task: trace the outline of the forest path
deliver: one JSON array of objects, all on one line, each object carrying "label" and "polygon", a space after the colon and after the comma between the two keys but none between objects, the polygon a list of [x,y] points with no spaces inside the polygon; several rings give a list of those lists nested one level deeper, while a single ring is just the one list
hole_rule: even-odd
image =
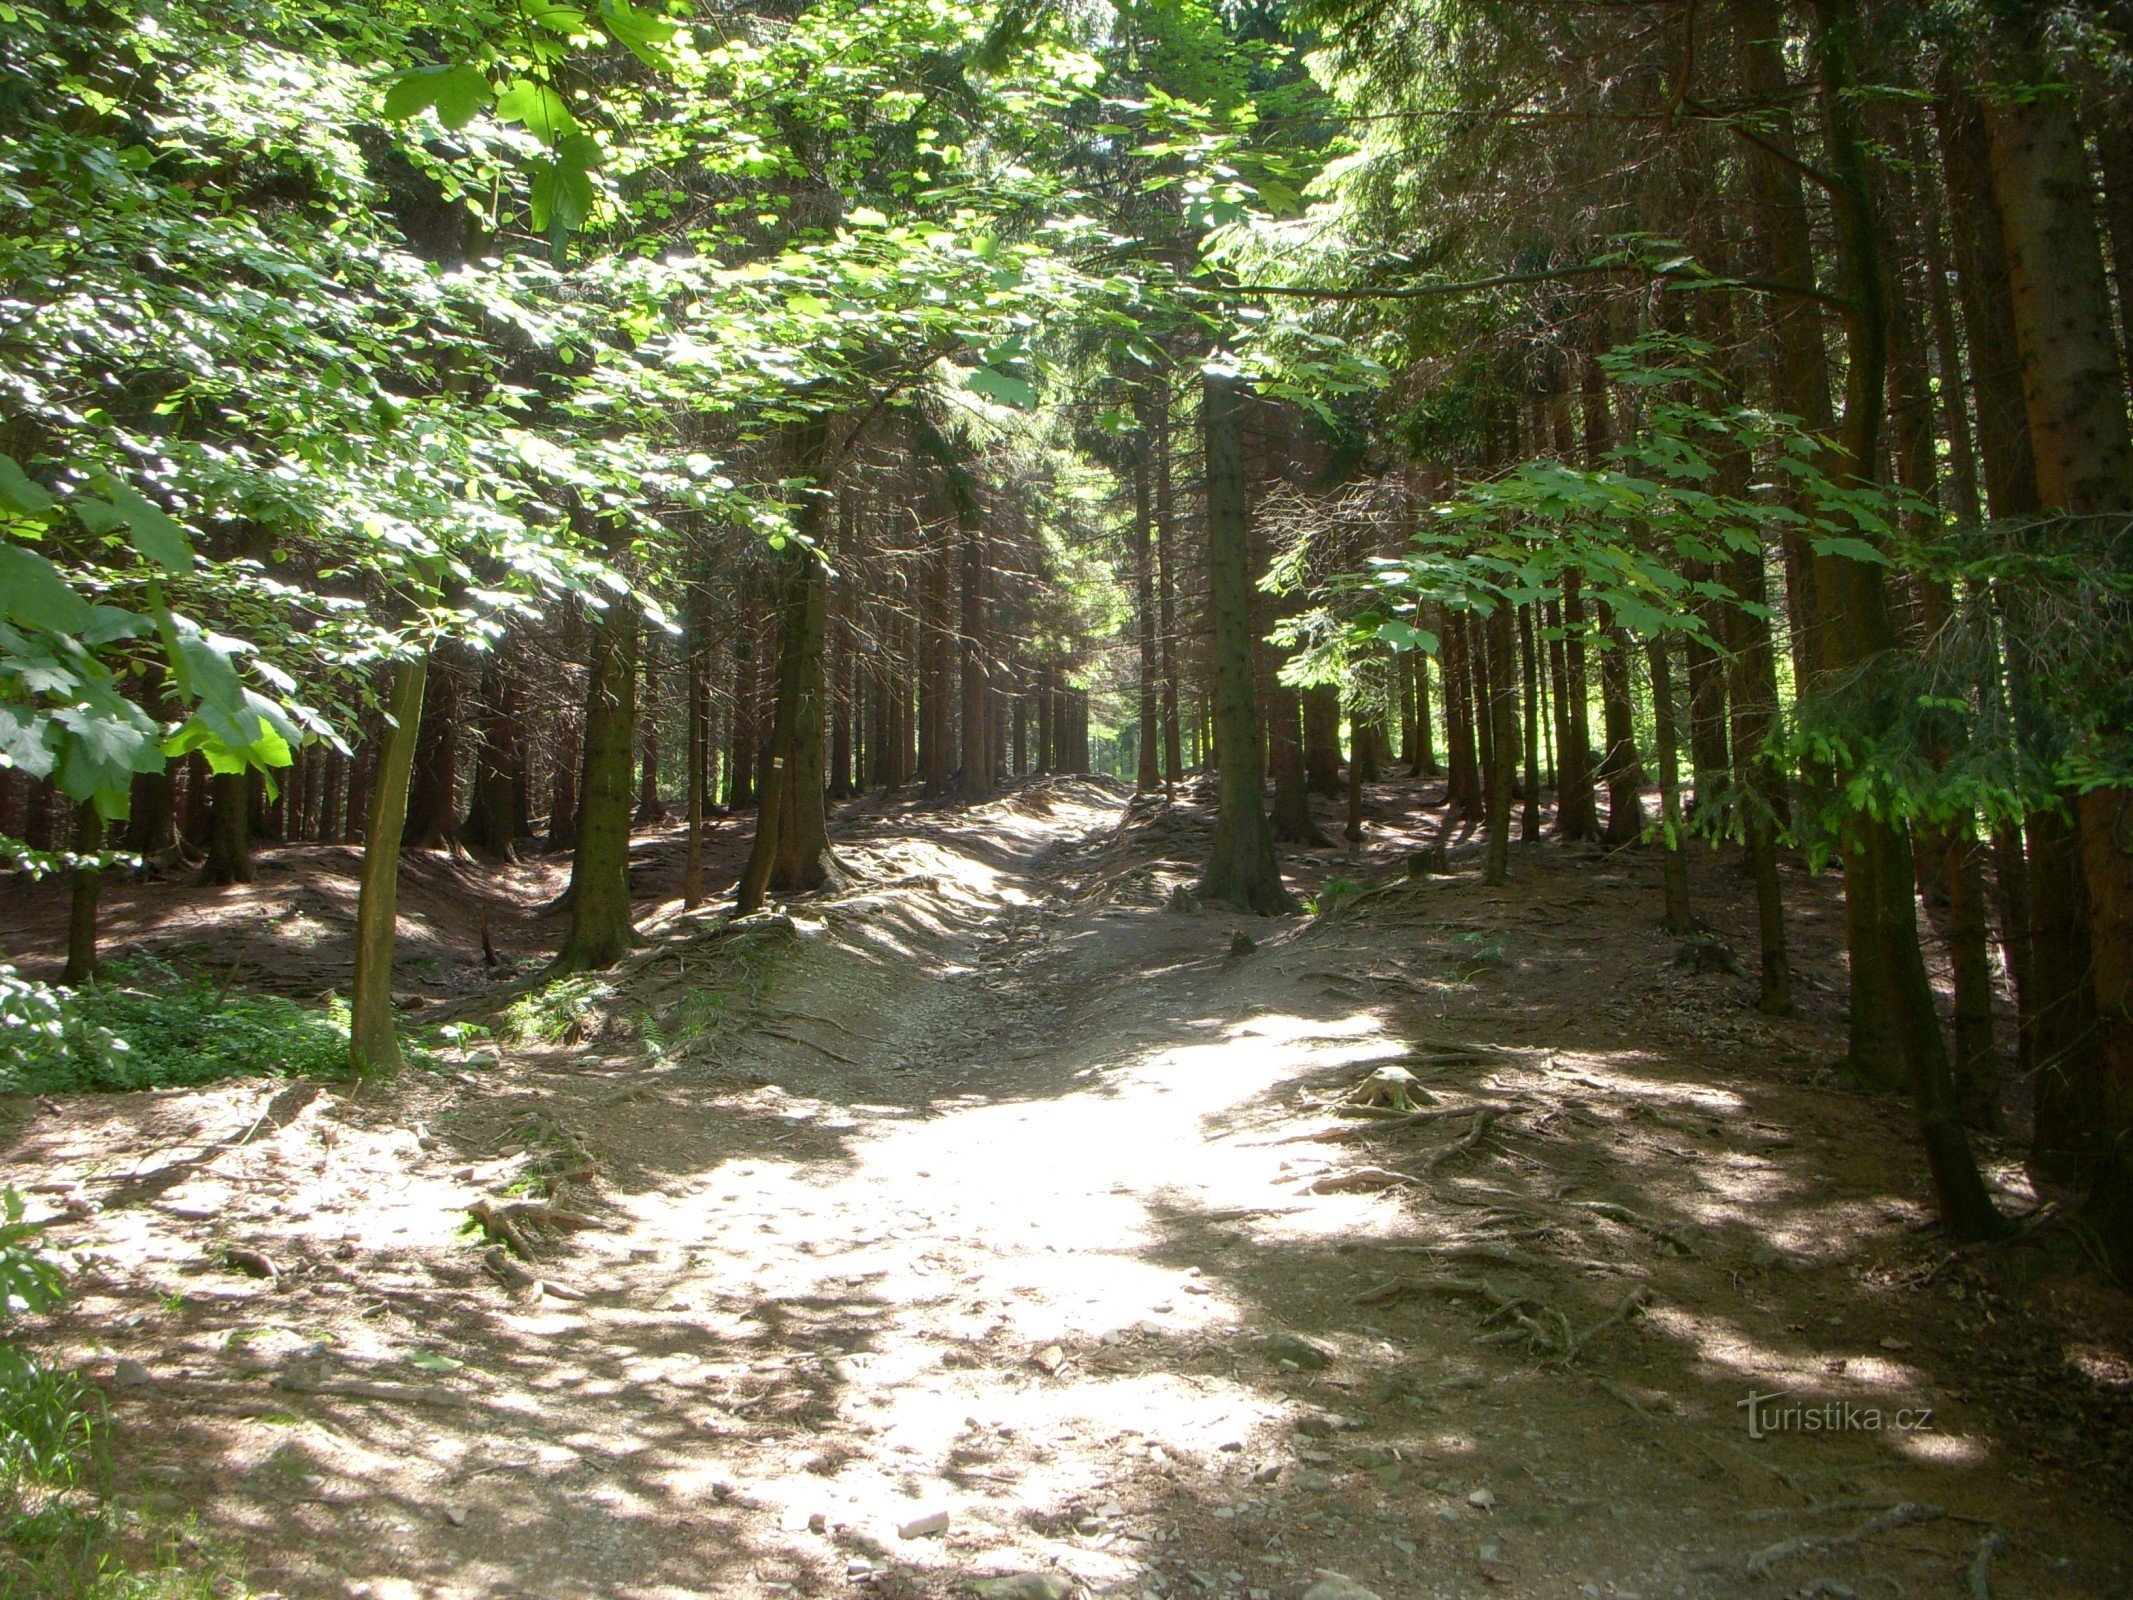
[{"label": "forest path", "polygon": [[[1165,906],[1200,854],[1207,817],[1063,779],[964,812],[906,813],[848,846],[861,880],[842,896],[729,929],[669,913],[632,969],[558,1014],[573,1043],[509,1048],[498,1068],[424,1075],[352,1096],[303,1082],[66,1101],[32,1118],[7,1153],[63,1213],[56,1241],[96,1254],[66,1325],[74,1356],[112,1374],[123,1492],[242,1541],[259,1588],[380,1600],[970,1593],[974,1579],[1017,1572],[1123,1596],[1293,1600],[1332,1569],[1386,1597],[1952,1593],[1989,1528],[2004,1528],[2003,1594],[2124,1594],[2125,1511],[2092,1488],[2125,1472],[2123,1345],[2093,1327],[2120,1305],[2069,1300],[2017,1335],[2000,1278],[1923,1240],[1899,1106],[1836,1094],[1809,1071],[1830,1017],[1774,1024],[1741,1011],[1733,981],[1672,966],[1650,861],[1522,850],[1514,888],[1383,874],[1323,916],[1269,922]],[[488,1275],[461,1229],[469,1204],[539,1204],[543,1192],[588,1226],[526,1236],[535,1260]],[[1739,1402],[1776,1391],[1883,1417],[1882,1427],[1751,1438]],[[1405,1124],[1335,1115],[1339,1095],[1393,1063],[1436,1117]],[[1392,866],[1428,815],[1387,819],[1348,873]],[[1825,886],[1801,886],[1806,957],[1832,935]],[[1726,905],[1728,869],[1710,868],[1703,903]],[[274,1279],[243,1275],[245,1250],[271,1259]]]}]

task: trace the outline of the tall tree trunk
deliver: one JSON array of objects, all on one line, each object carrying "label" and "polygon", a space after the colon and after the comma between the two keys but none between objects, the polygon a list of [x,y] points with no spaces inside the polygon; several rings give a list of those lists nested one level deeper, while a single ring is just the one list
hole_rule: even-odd
[{"label": "tall tree trunk", "polygon": [[[1993,187],[2001,219],[2039,502],[2044,511],[2074,518],[2122,517],[2133,509],[2133,445],[2084,148],[2071,94],[2045,84],[2042,92],[2005,96],[1986,105]],[[2078,1130],[2077,1161],[2092,1181],[2089,1209],[2106,1251],[2120,1269],[2133,1266],[2133,852],[2122,833],[2129,805],[2125,789],[2108,786],[2079,796],[2072,827],[2052,844],[2078,862],[2078,890],[2086,903],[2091,1005],[2097,1024],[2096,1047],[2065,1063],[2068,1101],[2095,1109],[2096,1121]],[[2042,78],[2037,38],[2026,33],[2003,41],[2009,65],[2033,84]],[[2072,887],[2054,883],[2033,858],[2032,898],[2051,893],[2061,915],[2075,902]],[[2040,1084],[2039,1143],[2047,1126]]]},{"label": "tall tree trunk", "polygon": [[[761,909],[767,891],[803,892],[843,882],[843,875],[828,843],[825,801],[825,725],[824,660],[827,578],[816,550],[826,509],[820,481],[800,502],[794,520],[801,537],[788,542],[781,574],[781,633],[774,723],[754,843],[736,893],[736,910],[745,913]],[[818,480],[826,458],[828,425],[815,418],[794,428],[791,444],[798,476]],[[965,747],[966,765],[985,770],[984,755]],[[982,737],[983,708],[976,719]]]},{"label": "tall tree trunk", "polygon": [[390,1073],[403,1064],[395,1025],[391,992],[399,868],[411,776],[420,732],[430,658],[425,654],[395,664],[387,700],[387,720],[378,749],[378,768],[369,793],[369,812],[360,871],[351,992],[350,1068],[358,1079]]},{"label": "tall tree trunk", "polygon": [[441,646],[431,667],[411,779],[402,843],[403,849],[422,848],[453,850],[457,847],[457,792],[460,702],[457,648]]},{"label": "tall tree trunk", "polygon": [[1153,411],[1154,475],[1154,511],[1158,568],[1159,623],[1163,688],[1161,713],[1163,725],[1165,785],[1177,783],[1183,772],[1179,701],[1179,677],[1176,599],[1178,584],[1171,449],[1169,374],[1166,369],[1156,387]]},{"label": "tall tree trunk", "polygon": [[253,882],[249,819],[250,804],[246,774],[213,774],[210,783],[210,814],[206,858],[199,878],[203,884],[222,885]]},{"label": "tall tree trunk", "polygon": [[590,652],[577,838],[568,893],[569,929],[550,970],[555,975],[606,969],[623,959],[633,942],[629,874],[638,641],[641,623],[640,609],[628,597],[614,597],[594,624]]},{"label": "tall tree trunk", "polygon": [[1601,685],[1606,751],[1599,770],[1608,792],[1608,819],[1602,838],[1608,848],[1623,848],[1641,839],[1645,822],[1642,799],[1644,773],[1635,738],[1631,651],[1626,632],[1609,622],[1605,629],[1605,646],[1601,655]]},{"label": "tall tree trunk", "polygon": [[1219,769],[1217,822],[1208,863],[1199,886],[1203,896],[1261,915],[1284,914],[1294,905],[1281,880],[1265,808],[1254,678],[1248,509],[1238,418],[1241,384],[1236,378],[1210,373],[1204,379],[1203,404],[1209,532],[1208,564],[1216,691],[1215,719]]},{"label": "tall tree trunk", "polygon": [[1484,784],[1485,882],[1498,885],[1508,881],[1508,851],[1511,807],[1520,739],[1517,712],[1517,679],[1515,673],[1515,628],[1510,606],[1500,601],[1485,621],[1477,624],[1474,631],[1482,634],[1486,651],[1487,691],[1481,709],[1489,734],[1486,746]]},{"label": "tall tree trunk", "polygon": [[1150,794],[1163,783],[1160,754],[1158,627],[1155,611],[1152,551],[1150,463],[1144,450],[1134,460],[1135,509],[1131,543],[1134,566],[1136,636],[1138,651],[1138,719],[1136,791]]},{"label": "tall tree trunk", "polygon": [[1306,784],[1311,792],[1331,796],[1342,794],[1339,690],[1331,684],[1318,684],[1305,688],[1301,695]]},{"label": "tall tree trunk", "polygon": [[1586,624],[1580,574],[1573,568],[1563,575],[1562,611],[1564,670],[1562,751],[1558,781],[1558,830],[1566,840],[1594,840],[1600,836],[1594,780],[1586,648]]},{"label": "tall tree trunk", "polygon": [[1731,656],[1732,755],[1744,854],[1754,884],[1759,934],[1758,1012],[1787,1016],[1792,1010],[1787,932],[1776,844],[1779,827],[1776,805],[1781,778],[1769,743],[1776,725],[1778,700],[1774,648],[1766,608],[1765,552],[1759,548],[1734,553],[1725,578],[1737,601],[1727,610],[1727,643]]},{"label": "tall tree trunk", "polygon": [[1433,714],[1430,658],[1426,653],[1414,652],[1412,665],[1416,715],[1416,756],[1410,775],[1417,777],[1438,775],[1441,771],[1436,755],[1435,727]]},{"label": "tall tree trunk", "polygon": [[477,694],[475,772],[464,831],[465,842],[472,848],[495,859],[508,862],[516,859],[516,820],[513,790],[519,762],[515,694],[510,684],[510,670],[497,647],[486,655]]},{"label": "tall tree trunk", "polygon": [[[1863,1012],[1887,1005],[1904,1076],[1908,1081],[1943,1225],[1953,1237],[1977,1240],[2005,1229],[1977,1169],[1961,1119],[1960,1105],[1918,939],[1911,843],[1904,829],[1891,821],[1855,812],[1844,837],[1848,928],[1867,923],[1852,944],[1854,1042],[1878,1040]],[[1846,299],[1846,400],[1839,447],[1839,481],[1864,482],[1878,463],[1887,371],[1888,310],[1854,64],[1861,28],[1854,0],[1816,0],[1817,52],[1840,276]],[[1878,565],[1831,553],[1816,557],[1815,588],[1824,626],[1824,667],[1832,674],[1848,671],[1894,644]],[[1849,905],[1855,895],[1866,903],[1864,918]],[[1856,1061],[1871,1074],[1879,1062]]]},{"label": "tall tree trunk", "polygon": [[1520,831],[1521,840],[1530,842],[1539,838],[1542,826],[1540,739],[1542,722],[1539,664],[1532,608],[1530,604],[1518,608],[1519,644],[1524,705],[1523,798]]},{"label": "tall tree trunk", "polygon": [[104,821],[93,802],[84,802],[79,807],[73,852],[88,860],[72,868],[67,954],[60,981],[63,986],[78,987],[94,981],[100,966],[97,943],[99,894],[102,874],[95,860],[104,846]]},{"label": "tall tree trunk", "polygon": [[702,861],[708,785],[708,676],[705,663],[709,653],[708,598],[699,584],[694,593],[687,642],[687,830],[682,890],[684,910],[694,910],[704,901]]},{"label": "tall tree trunk", "polygon": [[991,743],[986,719],[989,697],[988,643],[985,604],[986,539],[982,511],[973,488],[957,511],[961,566],[959,647],[961,788],[966,799],[979,800],[990,796],[993,790]]},{"label": "tall tree trunk", "polygon": [[1661,834],[1664,895],[1664,924],[1669,935],[1685,936],[1692,929],[1680,793],[1680,773],[1670,640],[1662,636],[1647,642],[1646,651],[1652,686],[1661,801]]},{"label": "tall tree trunk", "polygon": [[642,669],[643,680],[638,720],[641,730],[641,778],[634,822],[639,827],[657,826],[666,820],[666,809],[660,795],[661,756],[658,727],[658,691],[660,660],[659,645],[655,634],[642,647],[643,662]]}]

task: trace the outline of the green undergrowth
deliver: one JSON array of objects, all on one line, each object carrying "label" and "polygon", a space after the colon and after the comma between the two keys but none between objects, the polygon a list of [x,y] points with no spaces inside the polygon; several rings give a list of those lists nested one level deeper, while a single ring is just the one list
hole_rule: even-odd
[{"label": "green undergrowth", "polygon": [[[235,1077],[343,1076],[348,1072],[349,1012],[345,1001],[333,996],[318,1004],[236,989],[225,979],[184,971],[158,958],[138,956],[107,964],[97,982],[69,992],[24,984],[23,1006],[38,1003],[0,1032],[0,1092],[44,1094],[190,1087]],[[410,1065],[434,1065],[431,1047],[460,1043],[446,1027],[406,1039]]]},{"label": "green undergrowth", "polygon": [[[0,1600],[239,1600],[246,1592],[238,1566],[228,1550],[203,1534],[194,1521],[110,1498],[113,1459],[109,1420],[99,1394],[73,1373],[52,1367],[0,1337]],[[65,1294],[66,1278],[59,1262],[40,1246],[37,1226],[24,1222],[21,1196],[0,1189],[0,1333],[11,1333],[22,1318],[52,1308]]]}]

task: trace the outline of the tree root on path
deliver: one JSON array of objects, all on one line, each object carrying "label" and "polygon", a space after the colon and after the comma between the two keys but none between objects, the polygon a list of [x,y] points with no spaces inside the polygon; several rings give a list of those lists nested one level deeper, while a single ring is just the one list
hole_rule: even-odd
[{"label": "tree root on path", "polygon": [[1900,1502],[1870,1518],[1847,1533],[1834,1535],[1801,1535],[1769,1546],[1751,1556],[1745,1566],[1749,1578],[1765,1578],[1779,1562],[1801,1555],[1820,1553],[1857,1545],[1880,1534],[1916,1524],[1938,1520],[1946,1514],[1939,1508],[1910,1502]]},{"label": "tree root on path", "polygon": [[1968,1572],[1968,1584],[1971,1600],[1992,1600],[1990,1577],[1993,1559],[1996,1553],[2006,1542],[2003,1535],[1994,1529],[1981,1538],[1974,1558]]},{"label": "tree root on path", "polygon": [[1595,1200],[1572,1200],[1564,1203],[1647,1234],[1685,1256],[1694,1257],[1698,1252],[1676,1227],[1643,1216],[1627,1207],[1611,1202]]},{"label": "tree root on path", "polygon": [[1566,1366],[1575,1362],[1595,1337],[1630,1320],[1653,1302],[1651,1292],[1641,1286],[1633,1290],[1606,1316],[1581,1332],[1575,1330],[1568,1316],[1533,1295],[1506,1291],[1481,1278],[1435,1278],[1396,1281],[1367,1292],[1356,1299],[1356,1304],[1384,1304],[1409,1294],[1430,1291],[1471,1295],[1489,1302],[1492,1309],[1484,1324],[1507,1317],[1516,1325],[1482,1337],[1482,1343],[1526,1342],[1546,1360]]},{"label": "tree root on path", "polygon": [[1483,1102],[1452,1106],[1435,1106],[1402,1113],[1374,1107],[1347,1105],[1336,1110],[1336,1115],[1373,1118],[1377,1120],[1326,1129],[1296,1137],[1299,1142],[1342,1142],[1396,1132],[1422,1124],[1486,1112],[1496,1116],[1512,1115],[1523,1108],[1505,1102]]},{"label": "tree root on path", "polygon": [[484,1199],[466,1207],[468,1214],[493,1239],[521,1258],[529,1261],[537,1259],[529,1235],[557,1234],[594,1228],[599,1225],[595,1219],[551,1203],[535,1202],[493,1203]]},{"label": "tree root on path", "polygon": [[1485,1106],[1477,1109],[1471,1127],[1461,1139],[1434,1152],[1423,1161],[1416,1176],[1427,1176],[1447,1161],[1470,1152],[1479,1146],[1500,1114],[1498,1108]]}]

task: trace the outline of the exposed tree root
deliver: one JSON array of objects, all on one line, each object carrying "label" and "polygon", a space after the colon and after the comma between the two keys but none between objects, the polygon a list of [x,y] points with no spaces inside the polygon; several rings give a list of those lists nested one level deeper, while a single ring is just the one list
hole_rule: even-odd
[{"label": "exposed tree root", "polygon": [[1914,1524],[1938,1520],[1946,1514],[1939,1508],[1910,1502],[1901,1502],[1888,1508],[1843,1535],[1802,1535],[1773,1544],[1755,1553],[1747,1562],[1746,1571],[1750,1578],[1765,1578],[1778,1563],[1801,1555],[1821,1553],[1857,1545],[1883,1533]]},{"label": "exposed tree root", "polygon": [[1427,1176],[1447,1161],[1473,1151],[1484,1140],[1499,1114],[1495,1107],[1482,1107],[1476,1111],[1472,1125],[1461,1139],[1434,1152],[1425,1159],[1418,1170],[1417,1176]]},{"label": "exposed tree root", "polygon": [[1624,1324],[1652,1303],[1651,1291],[1642,1287],[1632,1290],[1611,1313],[1580,1333],[1565,1314],[1535,1296],[1504,1290],[1481,1278],[1434,1278],[1397,1281],[1367,1292],[1357,1300],[1357,1304],[1384,1304],[1408,1294],[1430,1291],[1470,1295],[1486,1301],[1492,1308],[1484,1323],[1508,1318],[1513,1325],[1482,1337],[1484,1343],[1527,1343],[1547,1361],[1568,1365],[1575,1362],[1594,1338],[1610,1329]]},{"label": "exposed tree root", "polygon": [[1968,1584],[1971,1600],[1993,1600],[1990,1578],[1993,1559],[1998,1550],[2004,1546],[2006,1538],[1996,1530],[1988,1532],[1981,1538],[1973,1561],[1968,1571]]},{"label": "exposed tree root", "polygon": [[467,1207],[468,1214],[492,1238],[523,1259],[534,1260],[536,1255],[529,1236],[578,1231],[599,1226],[595,1219],[551,1203],[541,1202],[493,1203],[483,1199]]},{"label": "exposed tree root", "polygon": [[1643,1216],[1627,1207],[1611,1202],[1595,1200],[1573,1200],[1566,1203],[1593,1214],[1645,1233],[1685,1256],[1697,1256],[1697,1251],[1676,1227]]}]

